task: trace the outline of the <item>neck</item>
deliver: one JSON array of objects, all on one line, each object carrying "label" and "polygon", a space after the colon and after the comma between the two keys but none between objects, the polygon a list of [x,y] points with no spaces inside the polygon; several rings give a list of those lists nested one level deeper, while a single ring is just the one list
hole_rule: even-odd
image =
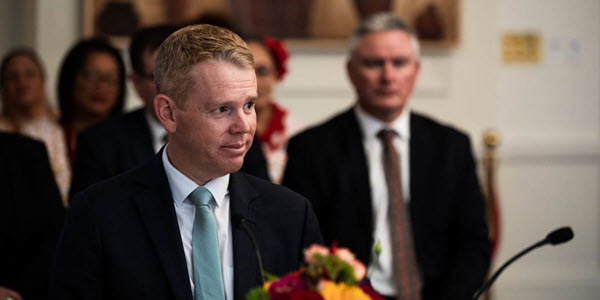
[{"label": "neck", "polygon": [[10,121],[14,127],[19,128],[21,124],[24,124],[30,121],[42,118],[47,116],[49,117],[53,117],[53,113],[49,106],[45,105],[31,105],[33,106],[12,107],[6,106],[2,113],[2,115],[5,119]]},{"label": "neck", "polygon": [[393,111],[388,109],[384,109],[366,108],[362,106],[359,107],[366,113],[374,118],[375,118],[384,123],[388,124],[393,122],[401,116],[403,111],[407,108],[406,107],[405,105],[401,110],[395,110]]},{"label": "neck", "polygon": [[[207,174],[201,174],[204,172],[195,172],[184,166],[192,168],[192,164],[190,164],[180,159],[181,156],[178,149],[175,144],[169,144],[166,149],[167,153],[167,157],[169,161],[173,166],[173,167],[200,186],[202,186],[214,178],[216,178],[219,176],[211,176]],[[205,169],[201,171],[206,171]]]}]

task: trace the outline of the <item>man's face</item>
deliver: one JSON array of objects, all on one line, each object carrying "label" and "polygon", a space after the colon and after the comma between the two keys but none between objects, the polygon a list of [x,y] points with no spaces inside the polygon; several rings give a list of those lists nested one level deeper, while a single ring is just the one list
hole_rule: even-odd
[{"label": "man's face", "polygon": [[391,122],[401,114],[413,89],[421,65],[411,44],[411,36],[406,32],[399,30],[391,30],[371,33],[362,37],[347,64],[347,69],[350,79],[354,86],[358,97],[358,104],[371,115],[385,122]]},{"label": "man's face", "polygon": [[244,157],[251,145],[256,128],[256,116],[254,106],[257,96],[257,86],[255,73],[252,68],[241,68],[233,64],[212,60],[199,63],[192,67],[190,74],[195,84],[184,103],[183,107],[177,107],[173,110],[174,126],[174,132],[170,132],[169,141],[169,154],[174,153],[177,157],[172,159],[181,164],[175,167],[186,169],[183,173],[191,177],[198,183],[202,183],[214,178],[237,171],[241,168]]},{"label": "man's face", "polygon": [[148,111],[153,111],[153,99],[156,93],[156,87],[154,81],[154,74],[153,76],[155,60],[158,53],[158,48],[156,49],[146,48],[143,52],[142,56],[142,60],[144,67],[144,73],[139,75],[136,71],[131,74],[131,79],[138,94],[143,101],[145,106]]}]

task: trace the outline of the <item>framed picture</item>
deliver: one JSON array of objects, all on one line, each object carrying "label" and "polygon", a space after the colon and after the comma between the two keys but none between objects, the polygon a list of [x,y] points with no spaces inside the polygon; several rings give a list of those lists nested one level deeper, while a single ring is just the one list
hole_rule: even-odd
[{"label": "framed picture", "polygon": [[204,22],[229,22],[234,29],[243,35],[257,36],[266,34],[288,41],[292,47],[312,47],[344,45],[348,37],[361,18],[380,11],[389,11],[395,13],[409,23],[415,29],[424,48],[450,48],[458,45],[460,38],[459,0],[277,0],[89,0],[83,0],[83,16],[84,32],[86,36],[99,35],[113,37],[128,37],[138,28],[162,23],[177,24],[192,24],[200,20]]}]

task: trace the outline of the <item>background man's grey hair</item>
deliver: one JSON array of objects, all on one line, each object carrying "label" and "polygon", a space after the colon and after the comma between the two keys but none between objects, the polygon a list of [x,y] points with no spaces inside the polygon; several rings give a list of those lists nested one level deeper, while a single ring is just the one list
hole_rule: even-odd
[{"label": "background man's grey hair", "polygon": [[419,43],[415,33],[404,21],[393,14],[388,12],[382,12],[371,16],[362,21],[353,33],[349,41],[349,47],[348,45],[350,56],[354,52],[361,38],[366,35],[375,32],[397,30],[401,30],[411,35],[411,44],[417,60],[420,56],[419,47]]}]

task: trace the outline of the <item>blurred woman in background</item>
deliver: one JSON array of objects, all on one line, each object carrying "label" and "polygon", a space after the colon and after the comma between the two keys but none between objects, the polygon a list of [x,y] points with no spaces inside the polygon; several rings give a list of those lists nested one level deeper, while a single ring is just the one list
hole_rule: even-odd
[{"label": "blurred woman in background", "polygon": [[82,131],[92,125],[111,116],[121,113],[124,107],[125,93],[125,66],[119,51],[103,39],[94,38],[80,41],[71,48],[64,60],[60,69],[58,83],[58,99],[61,115],[60,122],[63,127],[67,144],[68,156],[72,163],[74,156],[77,135]]},{"label": "blurred woman in background", "polygon": [[274,91],[276,84],[282,80],[287,72],[287,68],[286,64],[289,57],[288,51],[283,43],[270,37],[265,37],[261,39],[256,39],[248,38],[246,41],[254,56],[255,68],[257,79],[258,98],[255,105],[257,117],[257,131],[260,139],[263,145],[263,151],[267,160],[268,167],[270,178],[276,183],[280,183],[287,158],[286,155],[286,147],[288,138],[300,129],[290,118],[288,112],[274,100]]},{"label": "blurred woman in background", "polygon": [[8,52],[3,58],[0,67],[0,87],[2,98],[2,110],[0,114],[0,130],[8,132],[19,133],[33,138],[43,142],[48,150],[51,167],[65,206],[67,198],[71,176],[63,132],[57,121],[57,113],[50,105],[47,97],[45,85],[45,72],[39,56],[32,50],[27,48],[19,48]]}]

